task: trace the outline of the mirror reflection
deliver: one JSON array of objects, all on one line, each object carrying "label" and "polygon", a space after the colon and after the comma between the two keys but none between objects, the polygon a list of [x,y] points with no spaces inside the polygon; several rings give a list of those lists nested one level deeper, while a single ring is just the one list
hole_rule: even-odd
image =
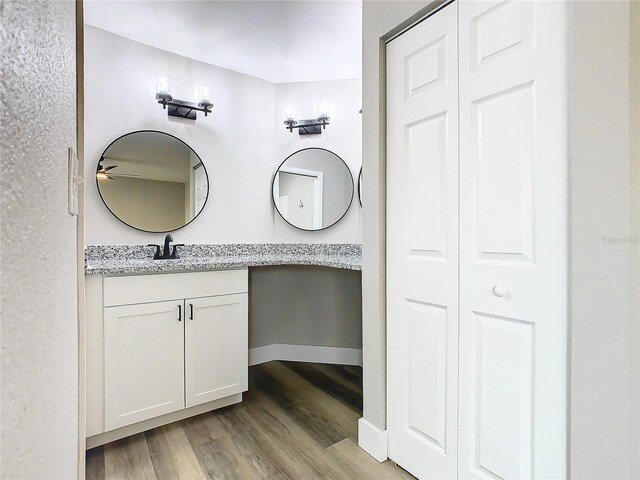
[{"label": "mirror reflection", "polygon": [[278,212],[286,222],[297,228],[305,230],[320,230],[334,225],[346,214],[351,204],[354,193],[354,187],[352,175],[346,163],[333,152],[319,148],[307,148],[292,154],[280,165],[273,179],[272,198]]},{"label": "mirror reflection", "polygon": [[185,143],[172,135],[155,131],[140,131],[126,134],[109,145],[102,155],[98,163],[96,177],[99,192],[106,206],[119,220],[136,229],[157,233],[171,231],[181,228],[192,221],[203,209],[208,197],[209,187],[207,172],[199,156]]}]

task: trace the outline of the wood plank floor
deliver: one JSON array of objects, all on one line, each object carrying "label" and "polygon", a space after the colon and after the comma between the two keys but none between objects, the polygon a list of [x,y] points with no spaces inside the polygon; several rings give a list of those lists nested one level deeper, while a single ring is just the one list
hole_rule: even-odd
[{"label": "wood plank floor", "polygon": [[414,478],[391,461],[380,464],[357,446],[357,421],[362,415],[362,369],[357,367],[285,362],[271,362],[249,368],[249,389],[241,403],[138,434],[88,451],[87,458],[86,478],[90,480],[147,480],[214,479],[266,480],[277,479],[302,480],[310,479],[355,480],[409,480]]}]

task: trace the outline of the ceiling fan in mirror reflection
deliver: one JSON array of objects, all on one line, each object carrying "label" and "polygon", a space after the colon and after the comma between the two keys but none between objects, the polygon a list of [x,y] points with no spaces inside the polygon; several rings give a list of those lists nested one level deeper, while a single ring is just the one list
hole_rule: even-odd
[{"label": "ceiling fan in mirror reflection", "polygon": [[182,228],[194,220],[204,208],[209,194],[209,181],[205,166],[196,152],[187,144],[175,136],[159,131],[144,130],[131,132],[117,138],[107,146],[98,160],[95,176],[98,192],[107,209],[120,221],[130,227],[146,232],[165,233]]},{"label": "ceiling fan in mirror reflection", "polygon": [[138,177],[142,176],[138,174],[134,174],[114,172],[113,170],[117,168],[117,165],[113,165],[104,167],[102,163],[99,163],[98,168],[96,175],[97,180],[112,180],[116,177]]},{"label": "ceiling fan in mirror reflection", "polygon": [[167,77],[158,77],[157,82],[157,92],[155,97],[159,104],[163,105],[163,109],[166,109],[168,116],[172,116],[194,120],[197,118],[196,113],[198,111],[204,112],[205,117],[212,112],[213,103],[211,103],[211,98],[209,86],[205,84],[199,84],[196,89],[196,95],[200,102],[196,103],[183,100],[174,99],[169,92],[169,81]]}]

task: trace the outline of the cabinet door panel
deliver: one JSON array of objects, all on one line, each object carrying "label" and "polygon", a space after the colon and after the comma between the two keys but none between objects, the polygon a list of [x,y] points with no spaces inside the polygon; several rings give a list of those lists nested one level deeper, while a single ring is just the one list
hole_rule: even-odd
[{"label": "cabinet door panel", "polygon": [[182,300],[105,308],[104,324],[105,338],[105,431],[111,430],[184,408],[184,322],[179,320],[179,311],[183,306]]},{"label": "cabinet door panel", "polygon": [[185,300],[186,312],[185,336],[186,352],[186,406],[190,407],[242,392],[247,390],[248,380],[248,294],[243,294],[190,299]]}]

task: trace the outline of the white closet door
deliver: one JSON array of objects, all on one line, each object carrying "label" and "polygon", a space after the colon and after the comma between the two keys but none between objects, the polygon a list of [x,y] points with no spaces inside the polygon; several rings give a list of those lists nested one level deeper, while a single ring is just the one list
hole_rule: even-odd
[{"label": "white closet door", "polygon": [[420,478],[455,478],[457,465],[458,297],[458,141],[457,5],[453,3],[387,45],[387,132],[388,137],[387,166],[387,208],[388,446],[389,457]]},{"label": "white closet door", "polygon": [[566,2],[518,1],[484,2],[462,1],[459,6],[460,75],[460,376],[459,477],[464,478],[504,479],[561,478],[566,476],[567,212],[567,33]]}]

